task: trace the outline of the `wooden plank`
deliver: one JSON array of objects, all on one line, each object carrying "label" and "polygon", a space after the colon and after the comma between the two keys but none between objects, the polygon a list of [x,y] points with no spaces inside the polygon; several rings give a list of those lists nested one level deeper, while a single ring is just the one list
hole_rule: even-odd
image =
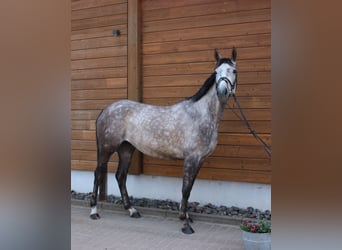
[{"label": "wooden plank", "polygon": [[111,5],[116,4],[125,3],[128,1],[126,0],[95,0],[97,1],[91,0],[72,0],[71,3],[71,10],[77,10],[91,8],[102,6]]},{"label": "wooden plank", "polygon": [[106,16],[119,15],[117,14],[127,13],[127,4],[126,2],[124,3],[118,3],[110,5],[102,6],[98,6],[90,8],[85,8],[77,10],[72,10],[71,17],[72,22],[75,20],[85,19],[90,18]]},{"label": "wooden plank", "polygon": [[71,92],[71,96],[73,100],[96,100],[111,99],[125,98],[128,91],[124,88],[119,88],[117,89],[104,89],[84,90],[72,90]]},{"label": "wooden plank", "polygon": [[127,54],[128,60],[128,66],[127,64],[128,70],[127,80],[128,92],[128,99],[137,101],[141,101],[141,67],[140,44],[140,13],[141,13],[139,1],[135,0],[131,0],[133,1],[129,1],[128,10],[128,56]]},{"label": "wooden plank", "polygon": [[71,140],[71,150],[91,150],[96,151],[96,141],[79,140]]},{"label": "wooden plank", "polygon": [[238,1],[232,1],[203,1],[200,3],[192,3],[188,1],[180,6],[174,5],[174,1],[170,1],[170,3],[166,3],[165,1],[159,1],[162,6],[159,8],[150,9],[145,6],[143,15],[144,21],[159,20],[177,18],[184,17],[188,17],[203,16],[222,13],[226,15],[229,15],[233,13],[249,10],[271,8],[270,1],[265,0],[257,1],[250,0]]},{"label": "wooden plank", "polygon": [[[271,13],[270,9],[258,9],[256,10],[251,10],[238,12],[226,13],[218,13],[216,12],[211,15],[207,14],[198,16],[183,17],[185,16],[174,17],[171,19],[166,19],[155,21],[144,21],[143,30],[144,33],[154,32],[168,30],[177,30],[192,29],[200,27],[216,26],[221,25],[227,25],[245,23],[249,23],[263,21],[270,21],[271,17]],[[203,9],[204,12],[208,10]]]},{"label": "wooden plank", "polygon": [[228,171],[224,169],[214,169],[202,168],[199,173],[198,176],[199,179],[223,180],[229,180],[243,182],[263,183],[270,184],[271,182],[271,171],[261,171],[239,170],[230,170]]},{"label": "wooden plank", "polygon": [[222,157],[217,157],[209,156],[204,162],[202,168],[217,168],[231,170],[244,170],[263,171],[267,171],[271,170],[270,159],[258,159],[244,158]]},{"label": "wooden plank", "polygon": [[98,17],[85,19],[77,20],[73,20],[71,23],[71,30],[73,31],[85,29],[101,27],[108,26],[115,24],[118,25],[127,23],[127,13],[123,13],[121,14],[120,14],[109,16]]},{"label": "wooden plank", "polygon": [[115,57],[99,58],[91,59],[77,60],[73,60],[71,63],[71,70],[90,69],[105,68],[126,67],[127,65],[127,59],[126,55],[121,57]]},{"label": "wooden plank", "polygon": [[[235,133],[219,133],[218,140],[218,145],[231,145],[236,146],[240,145],[251,146],[258,146],[260,145],[258,141],[254,138],[252,134],[245,134],[239,133],[233,132]],[[271,135],[269,134],[263,134],[259,133],[258,136],[259,136],[269,145],[271,145]]]},{"label": "wooden plank", "polygon": [[122,78],[127,77],[127,68],[125,67],[117,67],[113,68],[103,68],[95,69],[77,70],[73,70],[71,73],[71,78],[72,80],[91,79],[115,78]]},{"label": "wooden plank", "polygon": [[261,145],[253,146],[243,146],[233,145],[235,146],[229,145],[218,145],[215,150],[212,154],[211,156],[214,157],[223,157],[242,158],[246,158],[263,159],[267,159],[269,158],[263,147]]},{"label": "wooden plank", "polygon": [[72,51],[77,50],[91,49],[98,48],[108,47],[125,46],[127,43],[127,34],[126,30],[120,30],[121,34],[120,36],[111,36],[99,37],[76,40],[71,41],[71,49]]},{"label": "wooden plank", "polygon": [[[183,167],[179,166],[163,166],[151,164],[146,164],[144,161],[144,174],[148,175],[157,176],[177,177],[183,178]],[[181,187],[179,187],[180,189],[181,191]]]},{"label": "wooden plank", "polygon": [[71,88],[72,90],[81,89],[105,89],[122,88],[126,88],[127,86],[127,78],[107,78],[103,79],[92,79],[72,80],[71,83]]},{"label": "wooden plank", "polygon": [[110,47],[100,48],[81,50],[71,51],[71,60],[77,60],[86,59],[97,58],[110,57],[114,57],[127,56],[127,46],[117,46],[115,47]]},{"label": "wooden plank", "polygon": [[233,47],[237,47],[238,54],[238,58],[240,58],[240,48],[257,47],[259,46],[264,47],[269,47],[271,44],[271,32],[261,34],[251,34],[239,36],[234,36],[234,38],[226,37],[227,33],[220,37],[217,37],[214,39],[210,37],[201,39],[181,41],[166,41],[154,43],[144,43],[142,46],[142,51],[143,55],[147,55],[165,53],[182,52],[195,51],[210,50],[214,51],[215,48],[222,49],[229,49]]},{"label": "wooden plank", "polygon": [[232,37],[229,39],[234,39],[233,37],[237,36],[241,36],[249,34],[261,34],[270,33],[271,25],[269,21],[261,21],[263,22],[245,23],[229,25],[221,25],[213,27],[206,27],[190,29],[176,30],[169,30],[157,32],[145,33],[143,35],[143,39],[144,43],[149,43],[169,41],[176,41],[193,40],[211,37],[212,39],[216,39],[218,37],[227,36]]},{"label": "wooden plank", "polygon": [[123,37],[127,35],[127,23],[123,24],[117,24],[113,25],[113,24],[106,26],[102,27],[88,28],[71,32],[71,41],[75,41],[85,39],[93,39],[105,37],[113,37],[113,35],[112,31],[115,29],[119,29],[122,33]]},{"label": "wooden plank", "polygon": [[[168,9],[174,7],[183,7],[189,5],[203,4],[208,2],[208,0],[189,0],[185,1],[183,0],[163,1],[148,0],[144,0],[143,2],[142,0],[142,7],[144,11],[144,14],[148,10],[161,9],[166,8]],[[215,2],[214,0],[210,2]]]},{"label": "wooden plank", "polygon": [[[238,76],[238,80],[239,88],[241,85],[248,84],[260,84],[271,83],[271,72],[269,71],[259,71],[241,72],[239,70]],[[237,62],[238,64],[240,63],[238,62]]]},{"label": "wooden plank", "polygon": [[114,99],[100,100],[72,100],[71,103],[71,110],[101,110],[103,109],[107,106],[117,101],[121,100],[121,98],[116,99],[115,97]]},{"label": "wooden plank", "polygon": [[[128,51],[128,63],[127,68],[128,73],[127,76],[127,98],[131,100],[138,101],[140,102],[142,100],[141,83],[141,65],[140,38],[141,10],[141,6],[138,0],[130,0],[128,4],[128,45],[127,43]],[[139,152],[135,152],[132,158],[129,173],[139,174],[142,173],[142,157]]]},{"label": "wooden plank", "polygon": [[[249,121],[270,121],[272,116],[272,114],[271,109],[257,109],[254,108],[250,109],[244,109],[243,111],[246,117]],[[227,108],[224,113],[222,119],[224,121],[240,121],[242,118],[240,113],[238,109],[235,109],[231,110],[228,108]]]},{"label": "wooden plank", "polygon": [[71,113],[71,117],[72,121],[75,120],[95,120],[98,116],[101,111],[102,110],[72,110]]},{"label": "wooden plank", "polygon": [[95,120],[73,120],[71,126],[72,129],[75,130],[95,130],[96,126],[95,125]]},{"label": "wooden plank", "polygon": [[[215,61],[214,54],[213,50],[209,50],[197,51],[179,52],[160,54],[144,55],[143,61],[144,65],[157,65],[166,64],[183,63],[202,62],[206,62]],[[271,59],[271,47],[252,47],[250,48],[242,48],[238,50],[238,62],[241,60],[249,59],[253,60],[258,59]],[[231,57],[231,49],[228,50],[220,50],[221,55],[227,57]]]},{"label": "wooden plank", "polygon": [[92,151],[76,150],[72,150],[71,155],[71,160],[79,160],[92,161],[96,161],[96,151]]},{"label": "wooden plank", "polygon": [[[75,150],[72,150],[71,157],[72,160],[89,161],[96,161],[97,157],[97,152],[95,151],[76,150]],[[118,162],[118,156],[116,153],[111,156],[110,161]]]},{"label": "wooden plank", "polygon": [[74,140],[94,140],[95,142],[96,138],[95,131],[79,130],[72,130],[71,135],[71,139]]},{"label": "wooden plank", "polygon": [[[220,122],[219,131],[221,133],[249,133],[249,131],[246,126],[242,121],[222,121]],[[250,121],[250,125],[257,134],[260,133],[271,133],[271,122],[270,120],[268,121]]]},{"label": "wooden plank", "polygon": [[[82,170],[95,171],[97,164],[97,162],[95,161],[76,160],[75,160],[71,160],[71,169],[76,170]],[[117,162],[113,161],[109,161],[108,164],[108,171],[111,172],[116,172],[117,166]]]}]

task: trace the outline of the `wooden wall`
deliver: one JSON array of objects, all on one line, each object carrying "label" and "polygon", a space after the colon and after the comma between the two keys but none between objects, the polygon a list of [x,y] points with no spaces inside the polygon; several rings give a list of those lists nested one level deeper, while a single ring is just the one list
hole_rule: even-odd
[{"label": "wooden wall", "polygon": [[[218,48],[223,56],[230,56],[232,46],[237,46],[238,58],[239,83],[237,94],[248,118],[255,131],[271,145],[271,32],[271,19],[270,0],[230,0],[226,1],[218,0],[157,0],[128,1],[124,0],[71,0],[72,10],[71,62],[72,72],[71,86],[72,98],[71,112],[72,122],[72,169],[94,170],[96,165],[95,120],[102,108],[119,99],[142,98],[142,102],[159,105],[172,104],[194,94],[213,70],[215,65],[214,48]],[[223,180],[269,183],[271,179],[271,162],[262,148],[248,132],[244,125],[227,107],[220,127],[219,144],[213,155],[206,160],[199,174],[199,178]],[[182,176],[182,162],[161,160],[143,156],[142,172],[146,174],[165,176]],[[116,171],[117,156],[113,155],[109,165],[109,171]],[[121,36],[112,36],[114,28],[121,31]],[[138,33],[134,37],[134,32],[130,27],[136,28]],[[133,2],[139,2],[139,6],[134,6]],[[137,7],[133,12],[129,6]],[[140,25],[132,23],[140,20]],[[130,73],[133,68],[135,76]],[[138,56],[131,55],[138,52]],[[139,83],[133,79],[140,79]]]},{"label": "wooden wall", "polygon": [[[72,118],[71,165],[72,169],[94,170],[96,166],[95,120],[100,111],[106,106],[114,101],[127,98],[127,0],[72,0],[71,4],[72,10],[71,31],[71,66],[72,70],[71,89],[71,120]],[[115,171],[117,164],[117,157],[115,154],[111,159],[109,166],[109,171]],[[122,32],[120,36],[113,36],[112,30],[118,29]]]},{"label": "wooden wall", "polygon": [[[195,93],[215,67],[214,48],[218,48],[223,56],[230,57],[232,47],[236,46],[238,53],[237,65],[239,73],[237,95],[253,128],[267,143],[271,144],[271,11],[270,0],[234,0],[226,1],[192,0],[187,1],[179,0],[172,1],[164,0],[157,1],[145,0],[142,3],[142,53],[143,101],[150,104],[163,105],[172,104]],[[205,161],[198,178],[269,183],[271,179],[271,164],[270,159],[244,125],[227,107],[220,125],[218,146],[211,157]],[[171,176],[182,176],[182,162],[160,160],[143,156],[143,172],[147,174]],[[230,106],[234,102],[230,100]]]}]

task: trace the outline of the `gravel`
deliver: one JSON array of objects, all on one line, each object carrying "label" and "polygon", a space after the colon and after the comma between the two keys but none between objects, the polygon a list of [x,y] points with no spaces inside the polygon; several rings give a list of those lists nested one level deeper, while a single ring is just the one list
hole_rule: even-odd
[{"label": "gravel", "polygon": [[[221,205],[222,206],[217,206],[210,203],[204,205],[197,202],[188,202],[188,211],[194,213],[207,214],[221,216],[227,216],[235,218],[249,219],[251,220],[256,219],[260,219],[271,220],[271,211],[267,210],[263,211],[253,207],[241,208],[234,206],[229,207]],[[176,211],[179,211],[179,202],[174,201],[170,200],[162,200],[143,198],[135,198],[131,196],[130,199],[134,206],[139,207],[143,207],[160,209]],[[71,193],[71,199],[80,200],[90,200],[92,193],[79,193],[72,190]],[[122,201],[121,197],[116,196],[112,195],[108,195],[106,201],[107,203],[111,203],[121,205]]]}]

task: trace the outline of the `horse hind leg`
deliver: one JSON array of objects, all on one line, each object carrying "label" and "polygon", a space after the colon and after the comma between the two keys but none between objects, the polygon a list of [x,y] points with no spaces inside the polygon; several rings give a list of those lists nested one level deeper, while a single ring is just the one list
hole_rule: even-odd
[{"label": "horse hind leg", "polygon": [[125,141],[119,147],[118,152],[119,158],[119,162],[116,174],[116,178],[120,191],[123,203],[125,209],[129,211],[130,215],[130,217],[139,218],[141,217],[139,212],[133,207],[131,206],[131,202],[130,202],[127,190],[126,185],[127,176],[129,167],[131,162],[132,156],[135,150],[134,146],[129,143]]},{"label": "horse hind leg", "polygon": [[97,211],[97,198],[99,186],[104,182],[104,178],[106,177],[107,169],[108,162],[110,157],[113,153],[114,152],[108,152],[104,150],[98,149],[98,153],[97,166],[95,171],[94,172],[94,181],[93,192],[91,197],[90,204],[91,209],[90,218],[95,220],[100,218],[100,217]]}]

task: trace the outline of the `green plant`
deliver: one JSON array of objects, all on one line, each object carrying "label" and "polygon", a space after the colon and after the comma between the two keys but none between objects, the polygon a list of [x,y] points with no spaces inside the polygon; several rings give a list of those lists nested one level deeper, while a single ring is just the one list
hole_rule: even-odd
[{"label": "green plant", "polygon": [[271,233],[271,224],[263,220],[258,220],[257,222],[245,221],[244,221],[240,224],[240,228],[244,231],[254,233]]}]

